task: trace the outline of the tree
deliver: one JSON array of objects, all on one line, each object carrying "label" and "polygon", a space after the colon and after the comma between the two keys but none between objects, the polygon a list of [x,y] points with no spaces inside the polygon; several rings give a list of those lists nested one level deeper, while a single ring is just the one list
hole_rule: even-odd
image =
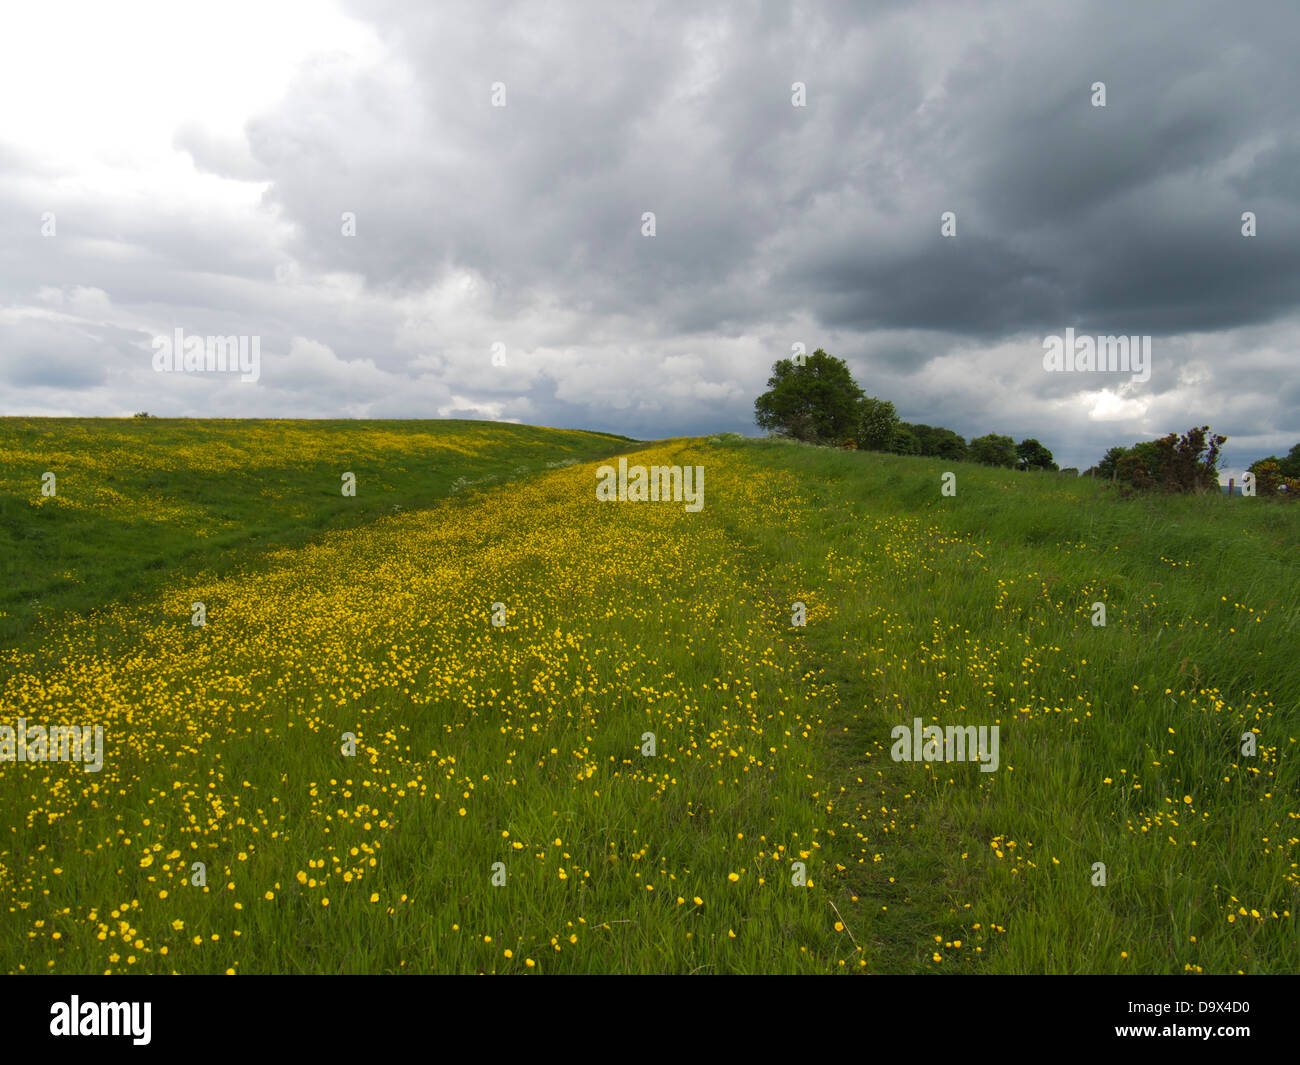
[{"label": "tree", "polygon": [[1114,479],[1130,484],[1140,482],[1149,487],[1145,482],[1152,481],[1159,468],[1160,460],[1159,447],[1155,441],[1142,441],[1130,447],[1117,446],[1109,448],[1096,468],[1096,476],[1109,480]]},{"label": "tree", "polygon": [[1256,461],[1248,469],[1256,476],[1256,494],[1260,496],[1268,496],[1293,502],[1300,501],[1300,444],[1295,444],[1285,459],[1279,459],[1275,456]]},{"label": "tree", "polygon": [[1015,441],[1010,437],[994,434],[989,434],[971,440],[969,450],[971,459],[984,465],[1009,468],[1015,467],[1017,460]]},{"label": "tree", "polygon": [[1135,444],[1130,450],[1130,454],[1153,477],[1158,477],[1162,466],[1162,458],[1161,449],[1158,441],[1142,441]]},{"label": "tree", "polygon": [[[1300,443],[1296,443],[1285,458],[1278,458],[1275,454],[1259,462],[1267,461],[1276,464],[1281,475],[1285,478],[1291,478],[1300,477]],[[1250,466],[1251,471],[1254,472],[1254,466]]]},{"label": "tree", "polygon": [[961,461],[968,457],[968,450],[965,438],[948,429],[921,424],[915,424],[908,426],[918,442],[920,456],[937,457]]},{"label": "tree", "polygon": [[892,433],[888,448],[890,452],[903,455],[920,455],[920,445],[912,426],[904,422],[899,422]]},{"label": "tree", "polygon": [[867,396],[860,403],[856,443],[859,449],[878,451],[889,450],[895,431],[900,424],[894,405],[890,402]]},{"label": "tree", "polygon": [[1119,461],[1129,453],[1129,449],[1121,446],[1115,446],[1108,449],[1103,457],[1093,469],[1095,476],[1111,480],[1116,474]]},{"label": "tree", "polygon": [[1037,469],[1054,471],[1058,469],[1051,451],[1034,438],[1027,438],[1015,447],[1015,451],[1017,458],[1016,467],[1021,470],[1028,470]]},{"label": "tree", "polygon": [[1279,466],[1283,475],[1288,478],[1300,478],[1300,443],[1296,443],[1291,449],[1286,458],[1279,462]]},{"label": "tree", "polygon": [[769,390],[755,401],[755,421],[761,428],[812,443],[837,443],[853,434],[857,427],[860,403],[864,396],[844,362],[818,348],[800,367],[791,359],[782,359],[775,364],[768,382]]}]

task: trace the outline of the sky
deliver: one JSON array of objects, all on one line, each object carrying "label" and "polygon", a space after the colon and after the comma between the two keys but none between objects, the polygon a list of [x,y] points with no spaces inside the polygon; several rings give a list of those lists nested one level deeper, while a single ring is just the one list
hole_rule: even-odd
[{"label": "sky", "polygon": [[[1063,466],[1089,467],[1110,447],[1207,424],[1229,437],[1224,465],[1235,469],[1300,442],[1300,371],[1294,339],[1300,306],[1300,5],[1287,2],[661,3],[162,2],[76,3],[5,4],[0,22],[0,414],[66,416],[477,418],[616,432],[645,439],[731,431],[758,436],[753,407],[778,359],[821,348],[847,362],[860,386],[914,422],[1043,441]],[[182,335],[258,337],[259,375],[157,371],[156,338]],[[1044,368],[1045,341],[1074,335],[1150,337],[1150,375]]]}]

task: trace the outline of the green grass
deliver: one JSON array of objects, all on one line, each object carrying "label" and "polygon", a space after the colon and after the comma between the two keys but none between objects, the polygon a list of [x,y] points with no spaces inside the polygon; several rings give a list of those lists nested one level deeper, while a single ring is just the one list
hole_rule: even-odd
[{"label": "green grass", "polygon": [[[883,936],[877,968],[904,971],[954,965],[994,972],[1249,972],[1295,972],[1300,962],[1295,922],[1300,821],[1295,747],[1300,706],[1300,508],[1223,496],[1119,499],[1102,484],[1050,474],[1015,474],[951,462],[752,444],[765,461],[800,476],[800,509],[820,515],[814,538],[795,548],[789,530],[767,530],[750,538],[822,587],[830,605],[808,636],[835,685],[844,720],[837,764],[863,806],[888,810],[875,826],[885,860],[850,881],[861,894],[897,899],[889,919],[863,918]],[[916,715],[928,723],[1000,723],[1002,769],[988,776],[959,765],[889,762],[889,728]],[[1241,734],[1257,729],[1260,757],[1239,756]],[[998,943],[974,957],[968,948],[992,926]],[[941,473],[957,473],[957,496],[940,496]],[[1107,603],[1106,627],[1092,625],[1092,602]],[[1106,863],[1107,886],[1093,886],[1094,862]]]},{"label": "green grass", "polygon": [[[0,656],[0,720],[104,722],[111,754],[99,775],[61,764],[0,766],[0,969],[7,971],[358,972],[1295,972],[1300,965],[1297,902],[1300,508],[1235,497],[1118,499],[1099,483],[926,460],[714,438],[660,443],[631,461],[703,465],[707,505],[696,515],[678,505],[594,502],[594,462],[493,485],[293,541],[237,567],[251,540],[185,557],[189,566],[90,616],[53,615]],[[1000,768],[892,760],[890,730],[911,721],[1000,727]],[[216,490],[196,468],[183,479],[197,512]],[[385,472],[387,489],[403,499],[410,465]],[[207,863],[207,890],[189,885],[191,861]],[[208,626],[189,625],[189,603],[207,603]],[[792,860],[805,861],[809,886],[791,884]],[[940,495],[942,472],[957,473],[957,496]],[[507,447],[517,426],[483,428]],[[807,626],[791,626],[793,602],[807,604]],[[1257,732],[1257,756],[1238,750],[1246,730]],[[357,735],[356,758],[339,753],[344,732]],[[658,740],[653,759],[639,751],[645,731]],[[493,603],[506,604],[508,624],[491,624]],[[1093,863],[1106,863],[1107,885],[1093,886]],[[1093,603],[1106,603],[1106,626],[1093,626]],[[469,454],[448,473],[480,472]],[[300,506],[336,507],[324,491]],[[238,496],[238,471],[220,489]]]},{"label": "green grass", "polygon": [[[87,611],[127,595],[151,591],[204,569],[222,572],[269,548],[304,544],[326,531],[354,527],[397,512],[422,508],[451,494],[461,479],[483,486],[539,472],[549,463],[587,460],[627,450],[631,440],[615,435],[466,420],[422,421],[121,419],[0,418],[0,647],[31,630],[41,612]],[[356,496],[342,495],[343,472],[357,475]],[[42,499],[42,476],[55,473],[55,497]]]}]

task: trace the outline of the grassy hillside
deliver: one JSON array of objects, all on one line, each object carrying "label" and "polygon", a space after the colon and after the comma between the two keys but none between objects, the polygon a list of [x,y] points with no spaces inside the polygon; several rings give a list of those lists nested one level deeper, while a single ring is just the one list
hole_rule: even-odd
[{"label": "grassy hillside", "polygon": [[[800,523],[752,537],[817,588],[824,607],[807,631],[815,660],[835,689],[837,765],[873,852],[847,880],[878,904],[864,925],[883,945],[881,967],[1024,972],[1295,972],[1300,963],[1296,924],[1300,819],[1295,739],[1300,735],[1300,515],[1294,507],[1224,497],[1119,500],[1091,480],[1008,472],[936,461],[752,444],[748,452],[797,476]],[[1000,724],[1001,768],[988,775],[967,764],[893,762],[888,729],[917,717],[928,723]],[[941,475],[957,473],[957,496],[940,496]],[[1241,757],[1242,733],[1256,733],[1258,755]],[[1105,627],[1092,624],[1097,601],[1107,604]],[[1093,886],[1096,862],[1105,863],[1106,886]]]},{"label": "grassy hillside", "polygon": [[[462,420],[426,421],[115,419],[0,418],[0,647],[29,629],[41,611],[95,610],[105,601],[141,590],[161,587],[183,573],[247,562],[251,551],[303,543],[325,530],[350,527],[447,497],[459,478],[486,484],[536,472],[551,463],[604,456],[625,448],[626,438],[602,434]],[[342,495],[342,473],[356,474],[356,496]],[[53,497],[42,496],[44,473],[55,474]]]},{"label": "grassy hillside", "polygon": [[[94,618],[64,617],[41,641],[0,653],[0,722],[103,724],[107,754],[98,774],[67,764],[0,764],[0,969],[7,971],[1058,972],[1294,972],[1299,968],[1296,769],[1300,512],[1252,499],[1114,500],[1093,482],[769,443],[662,442],[631,461],[704,466],[706,504],[597,502],[593,462],[431,503],[274,552],[243,572],[170,575],[152,591]],[[891,730],[913,721],[1000,727],[1000,766],[893,761]],[[957,473],[957,496],[940,495],[940,474]],[[208,625],[190,625],[191,602],[206,603]],[[1245,731],[1258,737],[1254,757],[1239,754]],[[791,625],[794,602],[807,605],[807,626]],[[1094,602],[1107,604],[1106,626],[1092,624]]]}]

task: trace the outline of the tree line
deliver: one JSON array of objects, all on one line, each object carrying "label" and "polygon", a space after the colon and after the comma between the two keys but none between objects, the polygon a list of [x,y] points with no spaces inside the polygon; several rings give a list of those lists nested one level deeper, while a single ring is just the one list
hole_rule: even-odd
[{"label": "tree line", "polygon": [[[1037,439],[1027,438],[1017,443],[1009,436],[991,433],[969,440],[951,429],[901,421],[892,402],[867,395],[854,380],[846,363],[818,348],[813,354],[776,361],[765,393],[755,401],[755,423],[776,435],[812,444],[940,458],[1022,470],[1058,471],[1052,452]],[[1208,425],[1127,447],[1113,447],[1085,474],[1117,481],[1124,491],[1151,490],[1190,492],[1218,490],[1218,463],[1226,437],[1212,433]],[[1298,443],[1283,460],[1273,456],[1252,464],[1257,494],[1300,499],[1300,447]],[[1059,472],[1078,474],[1077,468]]]}]

